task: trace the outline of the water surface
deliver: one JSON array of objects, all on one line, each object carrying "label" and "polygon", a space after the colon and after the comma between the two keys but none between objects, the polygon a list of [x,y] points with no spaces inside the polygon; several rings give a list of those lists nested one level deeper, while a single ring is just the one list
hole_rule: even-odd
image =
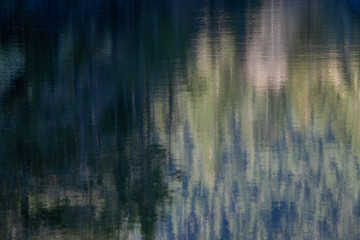
[{"label": "water surface", "polygon": [[154,1],[118,1],[114,0],[92,1],[5,1],[0,2],[0,239],[358,239],[360,235],[360,24],[359,5],[356,0],[342,1],[337,0],[191,1],[164,0]]}]

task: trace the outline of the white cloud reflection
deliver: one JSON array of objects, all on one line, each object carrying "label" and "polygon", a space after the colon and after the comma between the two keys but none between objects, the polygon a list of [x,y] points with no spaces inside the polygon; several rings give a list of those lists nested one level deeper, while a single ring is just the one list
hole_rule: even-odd
[{"label": "white cloud reflection", "polygon": [[301,26],[300,21],[301,15],[300,15],[302,6],[298,3],[294,10],[294,5],[290,7],[283,1],[270,1],[265,3],[259,13],[252,15],[254,21],[249,21],[248,26],[250,34],[247,38],[246,47],[246,57],[245,64],[247,79],[251,81],[256,88],[265,90],[270,89],[277,90],[284,86],[288,79],[289,71],[289,52],[296,39],[297,32]]}]

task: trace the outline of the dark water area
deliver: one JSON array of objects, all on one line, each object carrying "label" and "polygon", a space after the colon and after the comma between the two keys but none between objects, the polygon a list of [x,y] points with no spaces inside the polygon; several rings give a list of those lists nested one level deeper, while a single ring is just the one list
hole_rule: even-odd
[{"label": "dark water area", "polygon": [[355,0],[342,1],[338,0],[188,1],[172,0],[128,1],[110,0],[64,1],[42,0],[17,1],[1,0],[0,8],[0,239],[360,239],[360,3]]}]

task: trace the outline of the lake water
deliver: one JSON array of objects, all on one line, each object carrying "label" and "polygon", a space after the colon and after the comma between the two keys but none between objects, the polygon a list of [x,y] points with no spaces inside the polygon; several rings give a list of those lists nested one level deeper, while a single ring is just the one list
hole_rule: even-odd
[{"label": "lake water", "polygon": [[356,0],[286,0],[240,1],[122,0],[84,1],[36,0],[20,1],[2,0],[0,7],[0,239],[245,239],[360,239],[360,3]]}]

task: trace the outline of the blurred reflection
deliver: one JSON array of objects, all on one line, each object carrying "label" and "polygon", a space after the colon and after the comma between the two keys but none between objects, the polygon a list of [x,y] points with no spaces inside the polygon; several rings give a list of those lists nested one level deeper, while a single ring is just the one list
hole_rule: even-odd
[{"label": "blurred reflection", "polygon": [[280,1],[268,1],[264,3],[259,13],[251,14],[248,20],[248,26],[250,33],[247,40],[246,47],[246,69],[248,78],[256,88],[265,90],[269,88],[276,90],[282,87],[288,79],[290,59],[290,55],[301,29],[302,25],[301,18],[304,18],[304,8],[305,2],[301,1],[289,1],[284,0]]},{"label": "blurred reflection", "polygon": [[[31,1],[26,4],[19,2],[1,2],[1,68],[0,109],[2,117],[0,121],[1,139],[0,211],[1,219],[0,236],[10,239],[56,238],[69,239],[140,238],[153,239],[157,224],[163,217],[165,208],[170,203],[169,182],[176,181],[176,168],[171,166],[171,159],[165,146],[159,145],[154,129],[152,96],[158,91],[157,75],[169,75],[171,68],[162,73],[158,72],[163,62],[173,57],[178,45],[169,45],[176,40],[182,42],[190,28],[190,24],[178,19],[177,12],[182,8],[174,8],[173,3],[164,3],[163,8],[170,13],[165,15],[157,13],[158,6],[148,5],[144,2],[120,3],[113,1],[74,3],[48,1],[36,2]],[[153,23],[143,24],[143,19],[152,19]],[[167,43],[169,48],[156,55]],[[178,32],[185,32],[178,37]]]},{"label": "blurred reflection", "polygon": [[1,155],[0,186],[0,235],[8,239],[35,239],[48,238],[73,239],[355,239],[359,236],[360,212],[359,197],[360,155],[359,61],[359,16],[349,8],[349,3],[334,1],[211,1],[184,3],[180,1],[109,1],[79,3],[54,1],[0,2],[0,151]]}]

